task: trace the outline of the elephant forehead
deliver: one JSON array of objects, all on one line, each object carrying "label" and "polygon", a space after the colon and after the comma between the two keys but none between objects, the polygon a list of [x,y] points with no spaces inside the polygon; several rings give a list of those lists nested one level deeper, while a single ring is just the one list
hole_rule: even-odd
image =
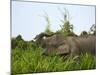
[{"label": "elephant forehead", "polygon": [[57,45],[63,43],[65,39],[61,37],[57,37],[57,35],[54,36],[50,37],[49,37],[45,39],[45,43],[49,45]]}]

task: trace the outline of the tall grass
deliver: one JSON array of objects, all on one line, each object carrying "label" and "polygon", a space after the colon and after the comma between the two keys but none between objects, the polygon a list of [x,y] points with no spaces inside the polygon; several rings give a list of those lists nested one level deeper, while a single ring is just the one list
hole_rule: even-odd
[{"label": "tall grass", "polygon": [[80,57],[80,58],[79,62],[76,61],[72,58],[63,59],[63,57],[57,56],[45,56],[41,55],[43,51],[43,49],[41,48],[37,48],[34,50],[35,49],[26,50],[22,50],[18,48],[14,48],[16,49],[12,50],[11,59],[11,63],[12,67],[11,65],[12,74],[16,74],[31,73],[35,73],[44,72],[48,72],[63,71],[67,71],[78,70],[82,70],[95,69],[96,67],[96,60],[95,56],[93,56],[89,54],[85,53],[87,54],[82,54]]}]

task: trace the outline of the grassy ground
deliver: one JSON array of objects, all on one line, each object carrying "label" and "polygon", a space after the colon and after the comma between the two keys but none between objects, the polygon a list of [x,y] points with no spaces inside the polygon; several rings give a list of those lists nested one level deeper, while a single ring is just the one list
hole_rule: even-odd
[{"label": "grassy ground", "polygon": [[78,70],[82,70],[95,69],[96,67],[96,60],[95,56],[90,56],[92,55],[88,54],[87,53],[80,56],[80,62],[78,63],[73,59],[69,57],[68,59],[64,60],[63,57],[57,56],[42,56],[41,54],[43,50],[42,48],[37,48],[34,50],[35,49],[26,50],[22,50],[17,48],[13,50],[12,49],[11,60],[12,58],[11,63],[12,67],[11,65],[12,74],[16,74],[31,73],[35,73],[44,72],[48,72],[63,71],[67,71]]}]

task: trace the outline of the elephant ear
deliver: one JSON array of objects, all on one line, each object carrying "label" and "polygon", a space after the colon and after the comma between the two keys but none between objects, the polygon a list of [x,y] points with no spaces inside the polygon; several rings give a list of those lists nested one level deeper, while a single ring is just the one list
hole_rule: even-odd
[{"label": "elephant ear", "polygon": [[64,44],[64,45],[59,46],[56,52],[57,55],[69,54],[70,53],[70,49],[69,45]]}]

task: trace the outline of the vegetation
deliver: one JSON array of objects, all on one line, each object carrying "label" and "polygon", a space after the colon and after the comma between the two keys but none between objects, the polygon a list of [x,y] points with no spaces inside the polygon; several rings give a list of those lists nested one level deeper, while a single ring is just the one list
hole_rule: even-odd
[{"label": "vegetation", "polygon": [[93,24],[90,29],[89,32],[89,34],[96,35],[96,26],[97,25]]},{"label": "vegetation", "polygon": [[[89,54],[85,53],[87,54],[82,54],[80,58],[80,62],[78,62],[75,60],[74,59],[74,58],[69,57],[68,59],[64,59],[64,57],[58,56],[45,56],[41,55],[43,51],[44,50],[40,47],[37,47],[37,45],[30,42],[28,43],[27,44],[27,48],[26,46],[24,47],[19,47],[21,46],[14,48],[16,49],[12,49],[11,57],[12,55],[11,60],[12,65],[11,67],[12,73],[13,75],[17,74],[30,73],[48,72],[63,71],[81,70],[95,69],[96,67],[96,61],[95,56],[93,56]],[[19,44],[23,46],[20,42]]]},{"label": "vegetation", "polygon": [[88,31],[82,31],[80,35],[81,36],[85,36],[92,35],[96,36],[96,25],[94,24],[89,28],[91,29],[87,32]]},{"label": "vegetation", "polygon": [[50,20],[49,17],[45,11],[45,15],[46,14],[44,17],[47,23],[44,33],[49,34],[53,34],[53,33],[50,26],[51,26]]},{"label": "vegetation", "polygon": [[69,18],[69,16],[70,18],[69,13],[66,8],[64,8],[64,12],[62,12],[63,20],[61,20],[62,24],[60,25],[61,29],[57,31],[57,32],[62,34],[66,36],[77,36],[73,31],[73,25],[70,23]]},{"label": "vegetation", "polygon": [[85,31],[82,31],[80,35],[81,36],[87,36],[89,34]]}]

